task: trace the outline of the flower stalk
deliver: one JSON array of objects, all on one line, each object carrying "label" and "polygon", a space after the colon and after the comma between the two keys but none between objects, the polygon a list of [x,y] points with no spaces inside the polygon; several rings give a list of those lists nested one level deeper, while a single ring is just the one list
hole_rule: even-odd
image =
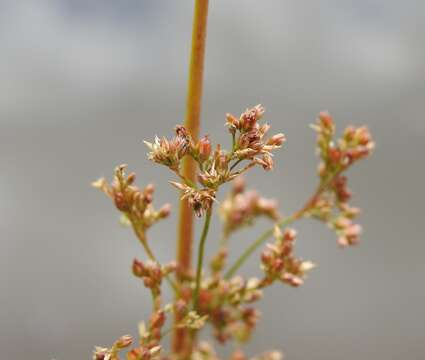
[{"label": "flower stalk", "polygon": [[[202,98],[203,88],[203,76],[205,53],[208,10],[208,0],[195,0],[194,12],[193,16],[192,39],[187,96],[185,125],[196,142],[199,135]],[[194,238],[193,224],[194,220],[193,212],[188,199],[182,199],[180,205],[178,227],[177,254],[178,274],[183,275],[188,273],[191,268],[193,240]],[[177,353],[184,354],[190,353],[192,347],[190,334],[183,328],[176,328],[173,334],[173,350]],[[183,171],[182,176],[190,183],[196,183],[196,162],[191,158],[186,158],[183,164]],[[179,321],[177,316],[175,322]]]}]

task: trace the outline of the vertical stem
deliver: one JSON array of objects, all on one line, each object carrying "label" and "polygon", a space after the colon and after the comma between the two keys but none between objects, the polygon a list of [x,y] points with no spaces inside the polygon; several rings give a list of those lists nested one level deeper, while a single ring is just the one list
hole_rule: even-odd
[{"label": "vertical stem", "polygon": [[[185,126],[191,134],[195,141],[199,138],[199,133],[202,94],[204,62],[208,7],[208,0],[195,0],[193,19],[191,55],[190,61],[188,85]],[[191,267],[193,236],[193,213],[187,201],[185,200],[180,203],[180,212],[178,228],[177,259],[181,275],[187,273]],[[185,329],[175,329],[173,339],[173,350],[184,358],[190,353],[192,346],[190,335]],[[183,165],[183,176],[190,181],[195,182],[195,177],[196,165],[194,161],[187,157]]]},{"label": "vertical stem", "polygon": [[196,275],[196,283],[194,295],[194,309],[197,310],[199,303],[199,298],[202,273],[204,254],[206,240],[209,229],[210,222],[211,218],[212,210],[211,207],[207,212],[204,225],[201,236],[200,241],[198,252],[198,259]]}]

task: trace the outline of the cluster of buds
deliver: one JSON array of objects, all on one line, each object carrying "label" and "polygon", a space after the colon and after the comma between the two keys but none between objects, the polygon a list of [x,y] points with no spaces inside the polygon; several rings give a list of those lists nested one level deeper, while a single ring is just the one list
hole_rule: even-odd
[{"label": "cluster of buds", "polygon": [[263,286],[268,285],[277,280],[295,287],[302,285],[307,272],[313,268],[314,264],[308,261],[304,261],[296,257],[294,253],[294,244],[296,237],[296,231],[292,229],[285,229],[283,233],[277,225],[275,228],[274,235],[276,240],[274,244],[268,244],[261,256],[262,268],[265,274],[265,278],[262,282]]},{"label": "cluster of buds", "polygon": [[233,150],[235,158],[244,160],[249,159],[262,166],[266,170],[270,170],[273,168],[272,151],[282,146],[286,139],[283,133],[276,134],[268,139],[264,139],[271,126],[267,124],[260,125],[258,121],[261,119],[265,111],[261,105],[257,105],[241,114],[238,120],[233,114],[226,114],[227,121],[226,123],[234,140]]},{"label": "cluster of buds", "polygon": [[[196,143],[185,127],[180,125],[176,126],[176,134],[171,140],[156,137],[153,143],[145,141],[149,149],[148,158],[157,163],[167,166],[182,179],[183,183],[171,183],[183,191],[183,197],[187,198],[198,216],[202,216],[211,206],[220,185],[233,180],[239,175],[256,165],[260,165],[266,170],[273,169],[272,151],[281,147],[286,137],[282,134],[278,134],[266,139],[266,135],[270,128],[267,124],[260,125],[259,121],[264,113],[264,109],[260,104],[246,111],[238,119],[229,114],[226,115],[228,127],[233,139],[233,145],[230,151],[223,150],[219,144],[214,149],[208,136],[203,137]],[[197,162],[199,169],[197,180],[203,188],[199,189],[193,183],[180,174],[180,163],[185,156],[189,156]],[[244,160],[248,160],[247,164],[239,169],[235,168]]]},{"label": "cluster of buds", "polygon": [[153,207],[152,203],[153,199],[154,187],[152,184],[147,185],[143,190],[134,185],[136,177],[135,173],[131,173],[127,176],[125,172],[127,165],[120,165],[115,169],[113,182],[109,185],[103,177],[91,184],[101,190],[113,200],[116,207],[124,215],[124,221],[129,222],[143,232],[150,227],[156,222],[169,216],[171,209],[170,204],[166,204],[157,211]]},{"label": "cluster of buds", "polygon": [[374,148],[375,145],[368,129],[364,126],[356,128],[351,126],[346,128],[341,138],[337,141],[334,140],[335,130],[335,125],[332,118],[328,112],[321,112],[316,123],[312,127],[317,133],[317,146],[322,162],[319,166],[319,174],[322,179],[326,180],[333,175],[346,169],[355,162],[368,156]]},{"label": "cluster of buds", "polygon": [[274,221],[278,221],[280,217],[278,210],[278,204],[276,200],[262,197],[254,190],[246,191],[245,188],[245,183],[242,177],[240,176],[233,181],[233,186],[231,191],[227,197],[222,203],[220,207],[220,212],[223,223],[223,233],[226,238],[233,232],[247,225],[252,225],[255,219],[261,216],[264,216]]},{"label": "cluster of buds", "polygon": [[344,247],[358,243],[361,230],[361,226],[352,222],[359,213],[361,209],[351,207],[348,203],[351,198],[351,192],[347,186],[347,177],[341,174],[357,161],[366,157],[370,154],[374,147],[374,143],[368,129],[364,126],[356,128],[350,126],[345,129],[342,136],[338,141],[334,140],[335,130],[335,126],[332,118],[327,112],[321,112],[317,121],[313,126],[317,133],[317,145],[321,160],[319,167],[319,173],[322,188],[312,203],[306,214],[317,218],[322,221],[326,222],[330,227],[336,231],[339,245]]},{"label": "cluster of buds", "polygon": [[186,129],[182,126],[178,125],[175,129],[176,135],[171,139],[155,137],[154,143],[152,143],[145,141],[144,142],[150,150],[148,154],[148,158],[156,163],[164,165],[176,172],[179,168],[182,158],[190,152],[193,145],[190,135]]},{"label": "cluster of buds", "polygon": [[152,261],[147,261],[147,263],[144,263],[136,259],[134,259],[132,267],[132,271],[135,276],[142,279],[144,284],[146,287],[159,293],[162,281],[166,276],[175,271],[177,267],[175,262],[170,263],[162,266],[156,262]]},{"label": "cluster of buds", "polygon": [[259,317],[258,311],[251,306],[246,306],[259,300],[262,296],[261,285],[259,280],[255,278],[250,279],[246,281],[240,277],[235,277],[229,280],[214,277],[206,280],[200,293],[199,310],[200,314],[208,316],[208,320],[214,330],[214,335],[219,342],[224,343],[230,340],[236,340],[242,342],[247,340],[254,329]]},{"label": "cluster of buds", "polygon": [[129,335],[124,335],[115,342],[111,348],[95,347],[92,359],[95,360],[119,360],[119,352],[124,349],[128,347],[132,344],[132,337]]}]

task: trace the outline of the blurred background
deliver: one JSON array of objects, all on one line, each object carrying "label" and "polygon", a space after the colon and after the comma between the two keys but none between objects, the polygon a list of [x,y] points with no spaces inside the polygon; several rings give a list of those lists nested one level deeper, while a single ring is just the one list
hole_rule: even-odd
[{"label": "blurred background", "polygon": [[[261,1],[247,0],[210,1],[202,132],[224,143],[229,140],[223,124],[226,111],[238,114],[249,106],[261,103],[267,108],[266,118],[276,132],[284,131],[289,141],[276,158],[276,170],[269,174],[255,169],[247,180],[267,197],[277,197],[283,212],[290,213],[302,204],[315,187],[314,133],[308,127],[321,109],[331,111],[341,131],[348,123],[369,125],[378,145],[372,158],[357,165],[350,174],[350,187],[354,192],[353,203],[364,210],[360,221],[365,229],[360,247],[339,250],[334,234],[321,224],[305,221],[296,225],[299,235],[297,253],[319,265],[302,288],[274,287],[260,303],[264,314],[251,344],[245,348],[250,355],[269,349],[282,349],[289,360],[425,359],[424,217],[424,197],[425,2],[386,0]],[[1,357],[5,359],[90,359],[93,345],[109,345],[122,334],[137,334],[137,323],[150,313],[150,296],[129,272],[133,257],[143,258],[143,252],[129,230],[119,226],[117,212],[107,198],[89,186],[91,181],[101,176],[111,177],[114,166],[126,162],[139,175],[138,184],[157,183],[156,206],[168,201],[178,208],[177,193],[166,183],[174,177],[164,168],[148,163],[142,140],[159,135],[171,135],[174,125],[183,121],[193,1],[104,0],[100,1],[64,0],[4,0],[0,2],[0,334]],[[174,257],[175,216],[150,231],[151,243],[161,261]],[[233,238],[232,247],[236,252],[244,248],[268,225],[265,221]],[[242,269],[245,274],[259,274],[258,259],[254,259]],[[217,245],[213,234],[209,239],[210,253]]]}]

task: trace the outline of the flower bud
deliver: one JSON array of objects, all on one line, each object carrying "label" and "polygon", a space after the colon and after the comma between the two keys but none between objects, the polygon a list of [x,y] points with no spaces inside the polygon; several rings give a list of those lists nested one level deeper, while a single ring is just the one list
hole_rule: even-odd
[{"label": "flower bud", "polygon": [[137,277],[142,277],[146,275],[146,269],[143,263],[140,261],[136,259],[133,260],[132,270],[133,274]]},{"label": "flower bud", "polygon": [[239,129],[240,125],[240,123],[238,119],[236,117],[229,113],[227,113],[226,116],[226,124],[229,128],[230,133],[231,133],[234,135],[237,129]]},{"label": "flower bud", "polygon": [[151,328],[161,328],[164,324],[166,319],[164,311],[160,310],[152,314],[151,318],[150,319],[150,324]]},{"label": "flower bud", "polygon": [[123,193],[119,192],[115,192],[114,194],[114,198],[113,198],[115,205],[119,211],[127,211],[128,209],[128,205],[125,200]]},{"label": "flower bud", "polygon": [[330,132],[333,132],[335,127],[333,120],[331,116],[328,112],[320,112],[319,115],[319,120],[324,129]]},{"label": "flower bud", "polygon": [[283,239],[286,241],[294,241],[296,237],[297,233],[296,230],[291,228],[286,228],[283,235]]},{"label": "flower bud", "polygon": [[209,140],[208,136],[205,136],[199,140],[198,144],[199,158],[201,162],[202,162],[206,161],[209,157],[212,149],[210,140]]},{"label": "flower bud", "polygon": [[281,133],[273,135],[267,142],[267,145],[271,145],[280,146],[286,141],[286,138],[284,134],[282,133]]},{"label": "flower bud", "polygon": [[127,184],[129,185],[133,184],[136,178],[136,174],[133,172],[129,174],[127,178]]},{"label": "flower bud", "polygon": [[93,360],[104,360],[110,357],[110,351],[108,348],[96,347],[93,353]]},{"label": "flower bud", "polygon": [[165,218],[169,216],[171,212],[171,204],[167,203],[166,203],[159,209],[158,214],[159,218]]},{"label": "flower bud", "polygon": [[121,337],[115,342],[115,346],[119,349],[122,349],[128,347],[132,342],[132,337],[129,335],[125,335]]}]

